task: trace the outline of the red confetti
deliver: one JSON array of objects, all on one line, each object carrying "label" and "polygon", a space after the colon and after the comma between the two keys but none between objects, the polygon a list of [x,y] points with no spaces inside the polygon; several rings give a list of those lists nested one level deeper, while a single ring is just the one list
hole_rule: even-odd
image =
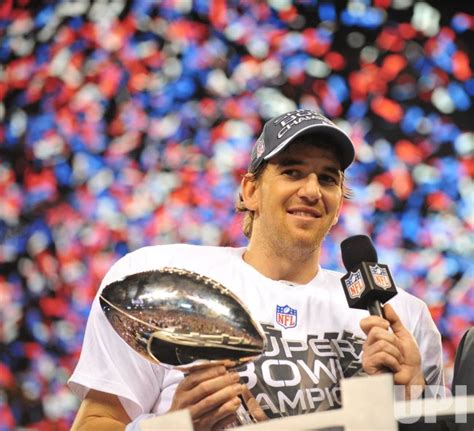
[{"label": "red confetti", "polygon": [[410,195],[413,191],[414,185],[413,180],[409,172],[403,169],[395,169],[393,172],[393,181],[392,185],[395,195],[402,201],[406,200]]},{"label": "red confetti", "polygon": [[403,139],[398,141],[395,145],[395,152],[398,158],[409,164],[414,165],[422,161],[424,157],[424,153],[422,149],[418,146],[406,139]]},{"label": "red confetti", "polygon": [[12,372],[2,363],[0,363],[0,386],[7,388],[9,388],[13,387],[15,383],[15,379]]},{"label": "red confetti", "polygon": [[380,79],[380,70],[375,64],[366,64],[359,70],[350,73],[348,78],[351,92],[351,98],[354,100],[366,99],[369,94],[385,94],[387,85],[387,83],[384,79]]},{"label": "red confetti", "polygon": [[324,59],[325,61],[331,69],[338,71],[344,69],[345,65],[345,60],[342,54],[332,51],[328,53],[327,53]]},{"label": "red confetti", "polygon": [[453,75],[458,79],[462,81],[468,80],[473,78],[473,74],[470,65],[469,58],[466,53],[461,51],[457,51],[452,55],[453,69]]},{"label": "red confetti", "polygon": [[449,209],[453,202],[451,198],[447,195],[441,191],[437,191],[429,194],[426,199],[427,204],[429,208],[435,211],[444,211]]},{"label": "red confetti", "polygon": [[400,23],[398,27],[399,33],[405,40],[409,40],[414,38],[416,36],[417,32],[410,23]]},{"label": "red confetti", "polygon": [[167,37],[171,40],[199,41],[204,40],[207,36],[209,28],[203,24],[198,23],[193,21],[185,20],[180,20],[178,21],[170,22],[167,31]]},{"label": "red confetti", "polygon": [[382,66],[382,72],[385,79],[389,81],[394,79],[400,72],[402,70],[407,66],[407,60],[403,56],[396,54],[391,54],[384,58]]},{"label": "red confetti", "polygon": [[38,344],[33,342],[25,342],[23,346],[24,348],[25,356],[31,359],[37,358],[41,354],[42,350],[42,346]]},{"label": "red confetti", "polygon": [[319,37],[317,33],[314,29],[306,29],[302,32],[305,43],[304,45],[307,52],[312,55],[316,57],[321,57],[327,52],[330,47],[330,42]]},{"label": "red confetti", "polygon": [[295,6],[290,6],[289,8],[282,10],[279,13],[280,18],[284,21],[288,22],[292,22],[297,16],[297,8],[296,10]]},{"label": "red confetti", "polygon": [[13,0],[4,0],[0,6],[0,19],[6,20],[11,17],[12,8],[13,4]]},{"label": "red confetti", "polygon": [[400,105],[396,102],[390,99],[383,97],[376,97],[371,103],[372,110],[378,115],[382,118],[388,122],[392,123],[396,123],[400,121],[403,117],[404,112]]},{"label": "red confetti", "polygon": [[40,299],[39,304],[41,309],[46,316],[51,317],[63,317],[68,311],[68,305],[63,298],[51,298],[45,297]]},{"label": "red confetti", "polygon": [[389,8],[392,2],[392,0],[374,0],[374,6],[378,8],[382,8],[385,9]]},{"label": "red confetti", "polygon": [[375,208],[376,208],[381,211],[389,211],[393,209],[394,203],[392,197],[388,196],[389,195],[385,195],[375,201]]},{"label": "red confetti", "polygon": [[377,36],[376,44],[381,48],[388,51],[393,51],[397,52],[401,51],[405,47],[405,43],[396,28],[389,27],[384,29],[383,29],[381,33]]},{"label": "red confetti", "polygon": [[217,29],[221,29],[225,27],[228,23],[227,9],[226,0],[211,0],[209,7],[209,18],[213,26]]}]

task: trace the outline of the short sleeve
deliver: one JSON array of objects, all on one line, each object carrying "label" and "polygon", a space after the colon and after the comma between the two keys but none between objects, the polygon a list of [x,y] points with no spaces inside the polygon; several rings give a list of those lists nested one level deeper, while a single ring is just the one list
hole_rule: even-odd
[{"label": "short sleeve", "polygon": [[[82,400],[90,389],[92,389],[117,395],[120,399],[126,411],[132,419],[140,414],[151,411],[159,396],[166,369],[158,365],[153,364],[138,354],[124,342],[111,326],[101,308],[97,294],[93,302],[86,327],[82,350],[79,361],[68,383],[71,389]],[[131,262],[129,256],[125,256],[112,267],[105,277],[101,285],[101,289],[110,282],[120,279],[130,273]]]}]

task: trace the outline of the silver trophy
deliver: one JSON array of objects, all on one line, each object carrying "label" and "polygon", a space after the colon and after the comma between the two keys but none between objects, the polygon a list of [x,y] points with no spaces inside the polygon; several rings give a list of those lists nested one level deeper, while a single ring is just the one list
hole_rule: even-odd
[{"label": "silver trophy", "polygon": [[[260,324],[254,319],[244,304],[231,292],[218,282],[200,274],[179,268],[162,268],[162,269],[132,274],[119,281],[113,282],[105,287],[99,297],[102,309],[114,329],[127,344],[148,360],[165,366],[187,372],[193,369],[220,364],[237,366],[243,363],[257,359],[266,349],[266,337]],[[237,413],[238,421],[243,424],[255,422],[246,410],[242,407]]]}]

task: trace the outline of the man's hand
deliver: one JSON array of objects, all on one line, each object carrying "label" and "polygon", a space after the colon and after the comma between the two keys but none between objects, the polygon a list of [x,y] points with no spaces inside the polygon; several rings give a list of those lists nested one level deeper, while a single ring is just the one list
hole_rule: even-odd
[{"label": "man's hand", "polygon": [[207,368],[190,372],[180,383],[176,390],[170,410],[171,411],[188,408],[190,411],[195,430],[207,430],[220,429],[235,421],[235,413],[241,404],[241,399],[238,397],[244,392],[245,386],[239,383],[239,375],[235,372],[229,372],[225,366],[214,366],[216,367]]},{"label": "man's hand", "polygon": [[365,372],[370,375],[382,373],[388,369],[393,372],[395,385],[405,385],[405,394],[407,399],[416,398],[423,390],[425,384],[421,367],[421,357],[418,346],[414,338],[403,325],[391,305],[385,304],[383,308],[386,319],[376,316],[370,316],[361,320],[360,325],[367,337],[363,347],[362,365]]},{"label": "man's hand", "polygon": [[245,384],[244,386],[244,391],[242,395],[247,408],[251,416],[258,422],[265,421],[269,419],[254,397],[251,392]]}]

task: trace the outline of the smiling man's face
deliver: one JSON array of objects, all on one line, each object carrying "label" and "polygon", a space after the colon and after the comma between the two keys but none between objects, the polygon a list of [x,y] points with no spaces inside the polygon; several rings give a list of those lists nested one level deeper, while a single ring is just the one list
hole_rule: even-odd
[{"label": "smiling man's face", "polygon": [[319,146],[311,141],[311,137],[303,137],[270,160],[261,176],[256,182],[252,202],[255,215],[251,240],[269,246],[278,253],[308,253],[320,248],[322,241],[330,229],[337,221],[343,197],[342,186],[343,178],[339,162],[334,152],[326,146]]}]

